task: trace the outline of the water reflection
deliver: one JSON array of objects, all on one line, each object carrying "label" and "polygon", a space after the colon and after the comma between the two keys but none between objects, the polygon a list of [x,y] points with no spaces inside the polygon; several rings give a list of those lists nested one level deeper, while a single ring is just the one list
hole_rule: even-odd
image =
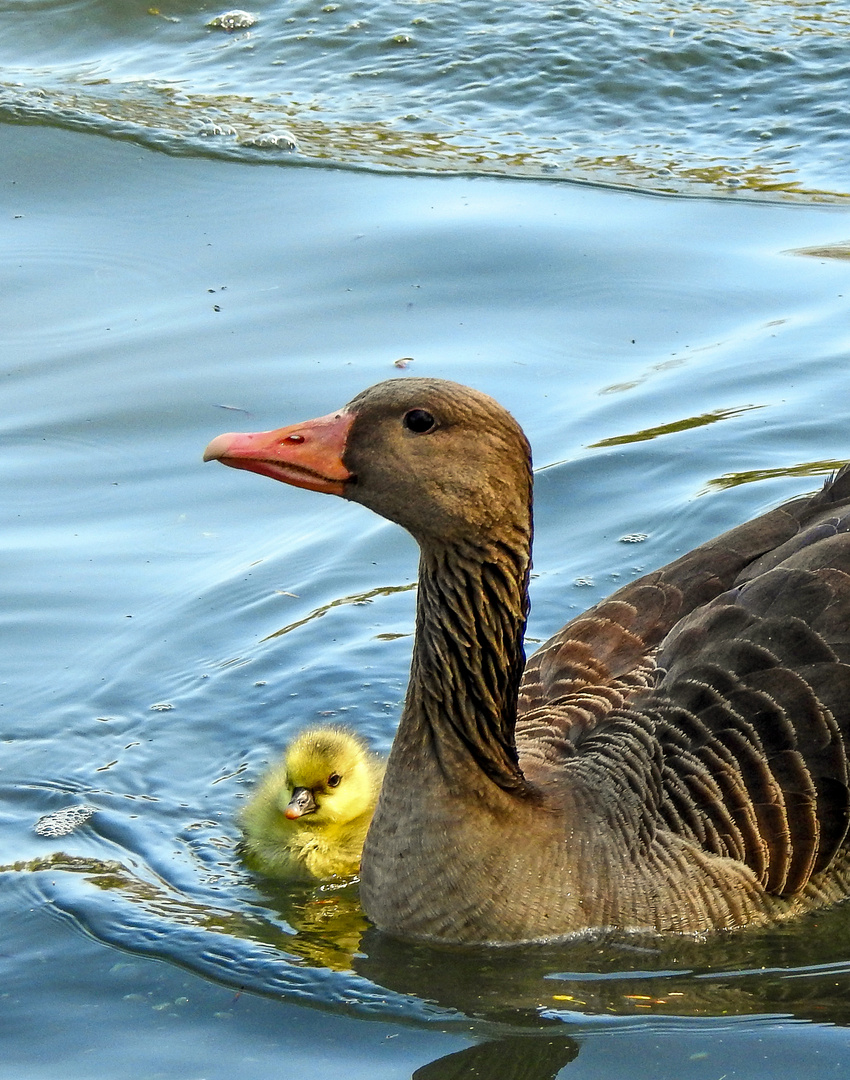
[{"label": "water reflection", "polygon": [[778,478],[793,477],[826,477],[837,471],[845,464],[847,460],[835,459],[827,459],[772,469],[753,469],[727,473],[707,481],[704,491],[736,487],[745,484]]},{"label": "water reflection", "polygon": [[[544,1024],[556,1017],[573,1023],[582,1016],[752,1016],[776,1012],[846,1024],[850,1021],[850,960],[836,962],[836,954],[850,956],[850,909],[833,914],[826,930],[807,921],[793,932],[767,935],[749,931],[700,941],[689,938],[671,941],[660,938],[610,935],[562,945],[444,953],[430,947],[409,945],[370,932],[360,945],[365,957],[356,961],[356,971],[401,992],[412,993],[473,1016],[498,1022]],[[820,946],[812,949],[812,938],[816,937]]]},{"label": "water reflection", "polygon": [[486,1042],[438,1059],[415,1071],[411,1080],[459,1080],[479,1077],[483,1080],[496,1077],[500,1080],[554,1080],[561,1069],[579,1054],[579,1046],[572,1038],[547,1034],[543,1037],[512,1036]]},{"label": "water reflection", "polygon": [[834,259],[845,260],[850,259],[850,243],[845,242],[813,247],[792,249],[785,253],[824,259]]},{"label": "water reflection", "polygon": [[[31,876],[54,903],[101,940],[167,958],[237,988],[309,1001],[324,1007],[337,1003],[356,1013],[402,1015],[419,1022],[434,1016],[472,1019],[491,1028],[546,1030],[566,1022],[573,1026],[590,1017],[722,1017],[778,1014],[850,1026],[850,904],[812,915],[783,927],[712,935],[702,939],[611,933],[560,944],[491,948],[437,947],[394,939],[369,927],[360,909],[356,883],[338,887],[284,887],[256,881],[253,902],[236,907],[217,907],[191,899],[148,872],[139,875],[116,862],[56,855],[0,868],[5,873]],[[97,891],[111,894],[112,906],[97,902]]]},{"label": "water reflection", "polygon": [[[380,586],[363,593],[359,593],[337,598],[313,610],[307,615],[285,626],[261,639],[261,643],[284,635],[324,615],[338,607],[351,604],[360,605],[369,604],[376,598],[411,591],[416,588],[416,583],[397,586]],[[291,592],[284,595],[295,596]]]},{"label": "water reflection", "polygon": [[630,434],[606,438],[590,444],[588,448],[602,448],[650,440],[662,436],[701,427],[757,409],[765,407],[758,405],[748,405],[733,408],[719,409],[696,416],[684,418],[662,425],[637,431]]}]

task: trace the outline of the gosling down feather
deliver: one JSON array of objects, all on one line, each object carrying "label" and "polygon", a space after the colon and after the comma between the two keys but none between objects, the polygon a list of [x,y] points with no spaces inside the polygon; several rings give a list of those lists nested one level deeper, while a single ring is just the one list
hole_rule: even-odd
[{"label": "gosling down feather", "polygon": [[239,817],[244,839],[240,846],[247,865],[267,876],[284,879],[325,879],[351,877],[359,872],[362,849],[380,789],[384,763],[353,732],[333,727],[316,727],[301,732],[288,747],[280,763],[273,767],[261,780]]},{"label": "gosling down feather", "polygon": [[421,546],[416,629],[408,691],[362,860],[360,898],[374,925],[393,934],[443,943],[503,943],[554,939],[601,927],[692,933],[777,922],[850,894],[848,754],[850,711],[850,467],[845,467],[815,494],[804,496],[730,531],[618,591],[565,626],[525,663],[523,650],[531,540],[531,468],[528,444],[515,419],[487,396],[450,381],[415,378],[382,382],[326,417],[271,432],[218,436],[204,456],[308,489],[341,495],[405,527]]}]

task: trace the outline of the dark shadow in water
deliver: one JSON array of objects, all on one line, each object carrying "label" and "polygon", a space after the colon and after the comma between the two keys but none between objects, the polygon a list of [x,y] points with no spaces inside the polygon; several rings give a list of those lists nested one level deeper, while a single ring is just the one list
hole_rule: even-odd
[{"label": "dark shadow in water", "polygon": [[575,1022],[578,1015],[723,1017],[774,1014],[850,1026],[850,904],[826,912],[808,916],[786,927],[713,935],[704,939],[609,935],[565,944],[471,949],[443,949],[394,940],[372,929],[361,939],[360,955],[353,959],[354,970],[373,983],[490,1021],[543,1028],[548,1023]]},{"label": "dark shadow in water", "polygon": [[474,1046],[438,1059],[414,1071],[412,1080],[500,1080],[554,1080],[560,1070],[579,1054],[579,1046],[574,1040],[563,1036],[540,1038],[511,1036]]}]

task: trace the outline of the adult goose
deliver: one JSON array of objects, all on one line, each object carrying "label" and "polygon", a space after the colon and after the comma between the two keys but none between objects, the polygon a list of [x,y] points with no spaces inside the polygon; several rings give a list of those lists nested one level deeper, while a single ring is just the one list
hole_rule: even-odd
[{"label": "adult goose", "polygon": [[207,448],[204,458],[359,502],[409,530],[421,548],[415,639],[407,696],[361,862],[361,898],[366,913],[380,930],[441,943],[503,943],[548,940],[602,927],[694,933],[781,920],[850,894],[850,802],[846,742],[850,733],[850,472],[845,467],[817,493],[797,499],[731,531],[623,588],[566,626],[524,663],[523,647],[532,531],[530,453],[523,431],[509,414],[486,395],[446,380],[408,378],[374,385],[336,413],[269,433],[220,435]]}]

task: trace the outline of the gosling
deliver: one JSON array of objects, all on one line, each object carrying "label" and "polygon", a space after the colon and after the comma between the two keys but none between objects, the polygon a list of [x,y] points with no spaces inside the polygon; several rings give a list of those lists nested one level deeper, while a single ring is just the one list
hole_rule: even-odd
[{"label": "gosling", "polygon": [[350,878],[358,875],[363,845],[381,787],[386,762],[379,755],[372,753],[360,738],[346,729],[325,726],[306,729],[288,747],[281,762],[264,775],[239,818],[244,838],[240,848],[247,866],[269,877],[290,880]]}]

